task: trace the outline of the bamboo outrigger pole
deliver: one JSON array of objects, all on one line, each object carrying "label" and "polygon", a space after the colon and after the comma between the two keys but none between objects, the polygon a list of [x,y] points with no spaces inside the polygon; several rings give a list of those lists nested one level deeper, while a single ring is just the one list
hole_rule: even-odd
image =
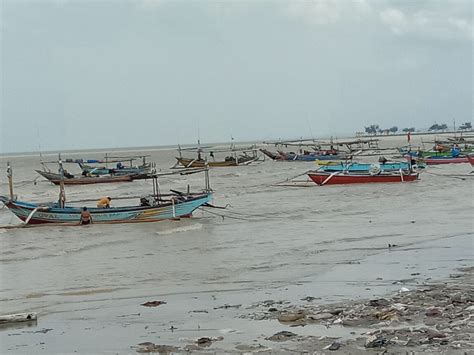
[{"label": "bamboo outrigger pole", "polygon": [[13,177],[12,170],[11,166],[9,162],[7,162],[7,174],[9,185],[10,200],[12,201],[14,200],[13,185]]}]

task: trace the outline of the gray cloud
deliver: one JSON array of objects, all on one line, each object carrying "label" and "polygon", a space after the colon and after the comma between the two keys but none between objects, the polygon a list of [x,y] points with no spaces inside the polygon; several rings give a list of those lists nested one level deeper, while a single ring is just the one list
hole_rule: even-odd
[{"label": "gray cloud", "polygon": [[297,2],[293,1],[249,2],[138,1],[98,2],[64,1],[44,3],[5,1],[1,15],[2,30],[0,150],[5,151],[36,150],[39,142],[44,149],[170,144],[196,142],[198,127],[203,141],[224,141],[232,135],[238,140],[297,137],[309,134],[308,125],[316,136],[350,134],[369,124],[426,127],[434,121],[447,123],[472,119],[472,39],[465,34],[473,24],[470,2],[417,1],[413,2],[353,1]]}]

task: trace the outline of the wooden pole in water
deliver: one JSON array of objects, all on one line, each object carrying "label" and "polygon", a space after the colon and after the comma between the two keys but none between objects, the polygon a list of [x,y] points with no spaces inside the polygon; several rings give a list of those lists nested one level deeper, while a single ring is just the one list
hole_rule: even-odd
[{"label": "wooden pole in water", "polygon": [[206,160],[205,169],[205,189],[207,193],[211,192],[210,182],[209,175],[209,167],[207,162]]},{"label": "wooden pole in water", "polygon": [[9,162],[7,162],[7,175],[9,184],[10,200],[14,201],[13,186],[13,177],[12,170],[11,166]]}]

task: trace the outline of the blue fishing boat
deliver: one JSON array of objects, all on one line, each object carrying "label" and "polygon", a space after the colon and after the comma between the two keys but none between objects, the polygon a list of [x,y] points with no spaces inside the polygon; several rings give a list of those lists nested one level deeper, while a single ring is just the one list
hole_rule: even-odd
[{"label": "blue fishing boat", "polygon": [[366,172],[378,170],[379,171],[390,171],[409,170],[411,165],[407,162],[392,162],[394,163],[376,164],[347,163],[342,163],[339,165],[329,165],[320,167],[318,170],[328,172],[348,171],[351,172]]},{"label": "blue fishing boat", "polygon": [[[190,169],[178,172],[153,174],[153,193],[139,198],[136,204],[132,205],[105,208],[76,206],[66,203],[66,196],[64,188],[64,177],[61,173],[59,201],[47,203],[33,203],[17,200],[13,192],[12,170],[9,164],[7,171],[10,190],[10,197],[0,196],[0,201],[16,215],[25,224],[47,224],[78,225],[83,222],[84,213],[88,214],[88,223],[98,224],[107,223],[129,223],[150,222],[187,217],[191,217],[193,211],[204,205],[208,205],[212,198],[212,191],[210,187],[208,169]],[[158,182],[158,176],[181,174],[179,175],[188,175],[205,171],[205,187],[203,191],[195,193],[172,190],[167,194],[160,193]],[[60,163],[60,171],[63,172],[62,163]]]},{"label": "blue fishing boat", "polygon": [[[106,154],[104,159],[63,159],[63,163],[73,163],[78,164],[81,169],[84,176],[116,175],[138,175],[150,173],[153,167],[153,164],[146,161],[147,155],[135,156],[110,156]],[[140,165],[134,165],[134,161],[141,158],[142,162]],[[114,165],[111,168],[110,165]]]},{"label": "blue fishing boat", "polygon": [[[134,206],[103,208],[88,208],[93,224],[109,223],[127,223],[150,222],[187,217],[191,217],[194,210],[210,202],[212,197],[212,193],[204,193],[200,194],[175,194],[161,195],[159,201],[154,206],[140,206],[140,204]],[[65,206],[61,207],[59,203],[41,204],[12,200],[4,196],[0,196],[0,200],[21,220],[27,224],[43,224],[47,223],[66,224],[79,224],[83,208],[79,207]]]}]

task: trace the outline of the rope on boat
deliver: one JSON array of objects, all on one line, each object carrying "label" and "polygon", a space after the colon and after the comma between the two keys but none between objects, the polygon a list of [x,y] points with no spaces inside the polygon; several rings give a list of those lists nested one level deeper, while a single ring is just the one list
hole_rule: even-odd
[{"label": "rope on boat", "polygon": [[286,179],[272,184],[269,186],[279,186],[281,184],[287,183],[292,181],[297,178],[302,176],[307,175],[307,173],[311,171],[312,170],[309,170],[305,172],[297,175],[293,177],[289,178]]},{"label": "rope on boat", "polygon": [[251,219],[245,218],[236,217],[230,216],[223,214],[218,213],[209,211],[209,210],[202,208],[204,207],[200,207],[198,208],[204,212],[217,216],[221,217],[224,220],[226,218],[240,220],[247,221],[251,221]]},{"label": "rope on boat", "polygon": [[[42,176],[40,176],[36,177],[36,178],[32,180],[25,181],[21,182],[23,183],[15,184],[15,187],[21,187],[31,184],[32,182],[34,186],[35,185],[37,184],[37,180]],[[44,182],[46,182],[45,180]]]},{"label": "rope on boat", "polygon": [[227,217],[227,218],[239,220],[250,221],[254,221],[258,219],[277,219],[281,220],[282,218],[280,217],[267,215],[257,214],[249,214],[237,212],[226,210],[228,214],[222,214],[214,212],[212,212],[207,209],[205,209],[206,205],[204,205],[199,208],[203,211],[214,215],[222,217],[223,219]]}]

